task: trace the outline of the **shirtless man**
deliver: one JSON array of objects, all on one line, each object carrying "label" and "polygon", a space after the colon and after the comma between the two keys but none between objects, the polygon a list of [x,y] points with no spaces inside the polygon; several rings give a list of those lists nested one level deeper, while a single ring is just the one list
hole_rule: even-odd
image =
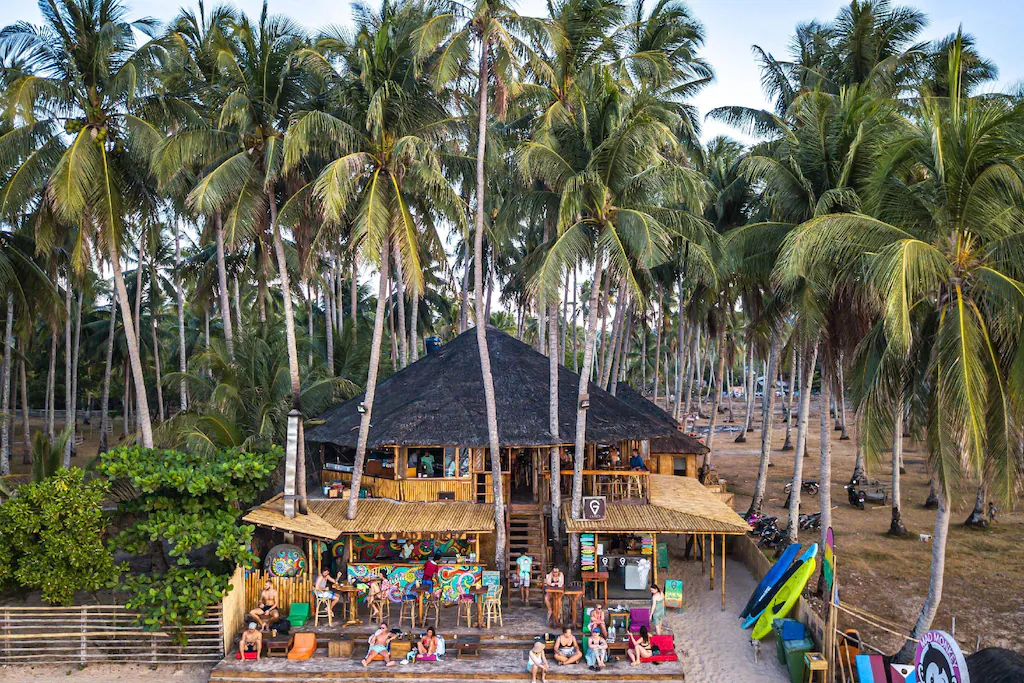
[{"label": "shirtless man", "polygon": [[280,613],[278,603],[278,593],[271,580],[268,579],[265,583],[264,589],[261,593],[259,605],[248,614],[259,623],[262,631],[267,631],[270,626],[280,618]]},{"label": "shirtless man", "polygon": [[396,637],[388,628],[386,623],[382,622],[378,628],[368,639],[369,648],[366,656],[361,662],[364,667],[368,667],[371,658],[378,653],[382,656],[387,667],[395,666],[395,662],[391,661],[388,646]]},{"label": "shirtless man", "polygon": [[326,598],[331,600],[330,604],[330,608],[332,612],[339,601],[341,597],[340,593],[329,588],[332,584],[336,586],[337,582],[331,575],[329,569],[324,569],[321,574],[316,580],[313,587],[314,593],[318,598]]},{"label": "shirtless man", "polygon": [[250,622],[247,629],[242,635],[239,642],[239,649],[240,659],[245,659],[245,653],[256,653],[255,659],[259,662],[262,648],[262,633],[258,630],[256,622]]}]

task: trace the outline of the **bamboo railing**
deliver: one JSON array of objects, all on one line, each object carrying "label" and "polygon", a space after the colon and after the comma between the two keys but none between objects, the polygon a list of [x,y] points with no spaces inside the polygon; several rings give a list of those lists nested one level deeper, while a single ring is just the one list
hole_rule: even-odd
[{"label": "bamboo railing", "polygon": [[[472,502],[474,498],[472,479],[437,478],[394,479],[369,475],[364,475],[361,480],[361,486],[369,491],[373,497],[410,502],[433,502],[438,500],[441,493],[453,493],[456,501]],[[335,482],[350,484],[352,474],[323,469],[321,481],[325,485]]]},{"label": "bamboo railing", "polygon": [[257,606],[265,581],[269,578],[278,592],[278,602],[282,617],[287,616],[290,606],[296,602],[304,602],[311,603],[312,597],[312,582],[308,574],[289,578],[270,575],[261,570],[255,571],[246,571],[244,578],[244,615]]},{"label": "bamboo railing", "polygon": [[92,663],[162,664],[218,662],[224,654],[224,637],[220,605],[210,609],[205,623],[184,628],[185,643],[181,644],[167,633],[142,629],[135,613],[120,605],[77,605],[65,607],[42,606],[38,607],[0,606],[0,664],[31,664],[86,665]]}]

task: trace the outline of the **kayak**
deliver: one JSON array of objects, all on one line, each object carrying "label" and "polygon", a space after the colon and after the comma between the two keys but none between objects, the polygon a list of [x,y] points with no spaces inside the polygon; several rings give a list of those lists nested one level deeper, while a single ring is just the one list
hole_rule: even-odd
[{"label": "kayak", "polygon": [[766,609],[762,612],[752,633],[752,639],[761,640],[771,632],[774,621],[785,617],[793,608],[816,569],[816,559],[812,557],[806,561],[802,563],[800,567],[779,590]]},{"label": "kayak", "polygon": [[743,623],[743,628],[750,628],[757,622],[761,614],[769,605],[777,593],[787,582],[807,561],[815,558],[818,550],[818,543],[813,543],[800,555],[771,588],[753,607]]},{"label": "kayak", "polygon": [[795,543],[788,546],[780,557],[772,566],[761,581],[757,585],[739,616],[744,619],[750,614],[753,607],[765,597],[778,582],[796,559],[801,547],[799,543]]}]

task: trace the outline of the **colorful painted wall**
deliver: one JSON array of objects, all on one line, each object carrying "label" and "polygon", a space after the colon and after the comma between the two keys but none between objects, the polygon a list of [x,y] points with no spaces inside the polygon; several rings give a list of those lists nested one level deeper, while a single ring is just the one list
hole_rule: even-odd
[{"label": "colorful painted wall", "polygon": [[[353,536],[353,561],[358,562],[400,561],[411,562],[424,561],[436,552],[445,557],[460,555],[468,555],[472,550],[472,542],[468,539],[454,539],[445,541],[434,539],[407,540],[403,543],[396,539],[378,539],[368,535]],[[337,541],[332,546],[332,556],[341,558],[344,547],[344,541]]]},{"label": "colorful painted wall", "polygon": [[[382,576],[387,583],[383,586],[392,602],[400,602],[402,597],[416,581],[422,579],[423,564],[416,564],[376,562],[374,563],[348,564],[348,580],[360,589],[359,598],[364,599],[368,591],[368,578],[377,575]],[[442,600],[447,603],[455,602],[459,595],[466,593],[473,586],[481,583],[483,571],[482,566],[478,564],[441,564],[438,573]]]}]

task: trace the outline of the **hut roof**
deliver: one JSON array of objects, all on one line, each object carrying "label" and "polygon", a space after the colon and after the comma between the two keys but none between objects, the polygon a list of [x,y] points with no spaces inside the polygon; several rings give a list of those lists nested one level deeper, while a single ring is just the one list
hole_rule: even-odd
[{"label": "hut roof", "polygon": [[563,517],[568,533],[602,532],[607,533],[647,532],[658,533],[706,533],[743,534],[749,531],[749,525],[734,511],[712,494],[694,478],[668,475],[650,475],[651,500],[649,504],[610,504],[606,506],[606,517],[602,520],[575,520],[571,518],[569,503],[563,504]]},{"label": "hut roof", "polygon": [[[474,330],[469,330],[376,386],[368,446],[486,446],[489,442],[480,362]],[[574,442],[579,376],[561,365],[559,369],[559,409],[560,433],[553,437],[549,430],[549,359],[526,344],[490,326],[486,329],[494,381],[500,444],[504,446],[544,446]],[[672,436],[671,427],[651,419],[591,383],[587,428],[587,442],[604,442]],[[359,431],[361,395],[330,409],[317,419],[323,422],[307,427],[305,441],[355,447]]]},{"label": "hut roof", "polygon": [[350,521],[346,518],[348,501],[337,499],[310,500],[310,512],[318,515],[337,530],[338,534],[418,534],[455,533],[486,533],[495,531],[494,510],[493,505],[462,502],[420,502],[410,503],[379,499],[359,500],[356,519]]},{"label": "hut roof", "polygon": [[682,427],[670,414],[648,399],[626,382],[618,382],[616,389],[616,397],[647,417],[665,425],[674,430],[673,435],[650,439],[650,452],[671,454],[676,453],[706,454],[709,450],[706,445],[697,439],[680,431]]},{"label": "hut roof", "polygon": [[428,502],[406,503],[382,499],[359,500],[356,519],[347,520],[348,499],[310,499],[308,515],[297,514],[293,519],[283,515],[283,494],[279,494],[262,505],[250,510],[242,520],[259,526],[325,540],[335,540],[344,534],[427,534],[450,533],[489,533],[495,530],[493,505],[462,502]]}]

